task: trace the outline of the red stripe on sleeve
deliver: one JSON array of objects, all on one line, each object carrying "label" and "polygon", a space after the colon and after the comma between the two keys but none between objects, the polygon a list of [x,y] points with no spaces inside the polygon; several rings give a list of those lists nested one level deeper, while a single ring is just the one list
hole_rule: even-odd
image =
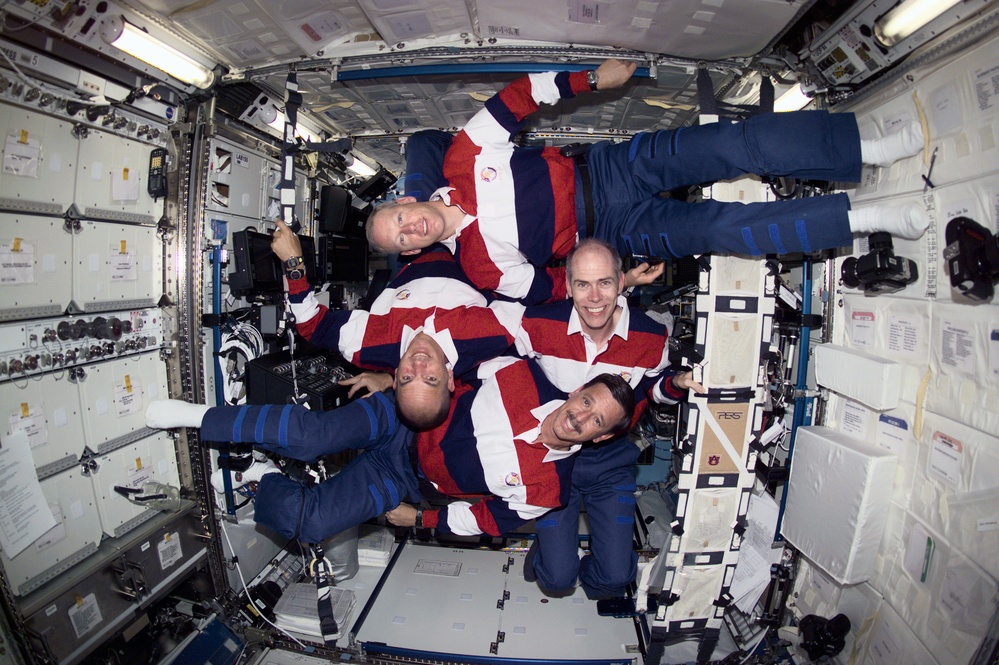
[{"label": "red stripe on sleeve", "polygon": [[529,77],[523,76],[507,86],[498,93],[499,98],[517,119],[521,120],[538,110],[538,103],[533,99],[531,81]]}]

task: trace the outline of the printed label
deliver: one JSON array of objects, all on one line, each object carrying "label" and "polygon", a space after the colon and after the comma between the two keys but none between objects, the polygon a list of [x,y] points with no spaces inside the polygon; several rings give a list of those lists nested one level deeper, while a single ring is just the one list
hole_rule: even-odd
[{"label": "printed label", "polygon": [[90,632],[98,624],[103,620],[97,601],[95,594],[92,593],[83,598],[78,599],[77,603],[68,610],[68,614],[77,638],[78,639]]},{"label": "printed label", "polygon": [[928,463],[928,473],[955,486],[959,484],[961,477],[963,443],[940,432],[935,432],[932,437],[930,453]]},{"label": "printed label", "polygon": [[161,570],[165,570],[172,566],[183,558],[180,538],[178,532],[165,535],[164,539],[158,545],[158,552]]}]

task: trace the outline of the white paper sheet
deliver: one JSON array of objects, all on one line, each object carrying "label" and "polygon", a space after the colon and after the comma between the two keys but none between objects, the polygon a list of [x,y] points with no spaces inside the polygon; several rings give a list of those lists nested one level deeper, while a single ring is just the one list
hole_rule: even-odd
[{"label": "white paper sheet", "polygon": [[36,473],[27,433],[21,430],[4,438],[0,447],[0,545],[8,558],[13,558],[56,525],[56,521],[43,494]]},{"label": "white paper sheet", "polygon": [[779,507],[771,496],[765,492],[751,497],[747,513],[747,528],[741,543],[739,558],[730,592],[740,610],[750,613],[771,580],[770,570],[771,565],[780,561],[782,548],[772,548],[775,536]]}]

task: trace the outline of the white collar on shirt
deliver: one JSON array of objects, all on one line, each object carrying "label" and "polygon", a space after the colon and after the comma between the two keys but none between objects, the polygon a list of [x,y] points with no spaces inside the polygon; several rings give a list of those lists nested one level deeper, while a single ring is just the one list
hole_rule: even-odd
[{"label": "white collar on shirt", "polygon": [[[541,425],[545,418],[561,406],[566,400],[552,400],[531,410],[531,414],[535,417],[538,423],[535,427],[521,434],[513,436],[516,439],[523,440],[533,444],[541,434]],[[573,455],[581,449],[582,444],[577,444],[567,449],[552,449],[547,444],[543,444],[549,451],[542,462],[554,461]]]},{"label": "white collar on shirt", "polygon": [[[617,335],[627,342],[630,323],[630,313],[626,297],[620,294],[617,300],[617,305],[622,311],[614,330],[612,336]],[[589,339],[589,335],[583,332],[580,322],[579,314],[573,306],[567,328],[567,334],[571,335],[576,333],[580,333]]]},{"label": "white collar on shirt", "polygon": [[[453,253],[457,250],[456,241],[462,230],[476,219],[475,217],[466,213],[465,216],[454,235],[438,241]],[[432,201],[439,200],[443,201],[446,205],[451,206],[451,193],[456,188],[445,186],[435,190],[428,200]]]},{"label": "white collar on shirt", "polygon": [[423,332],[433,339],[442,349],[447,359],[447,369],[453,369],[458,359],[458,354],[449,330],[437,331],[434,326],[434,318],[432,314],[425,321],[423,325],[415,329],[407,325],[403,326],[400,345],[400,355],[404,354],[417,334]]}]

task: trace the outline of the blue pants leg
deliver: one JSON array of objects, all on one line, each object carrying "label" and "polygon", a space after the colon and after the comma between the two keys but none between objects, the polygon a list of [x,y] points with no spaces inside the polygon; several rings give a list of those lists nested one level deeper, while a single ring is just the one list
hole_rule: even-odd
[{"label": "blue pants leg", "polygon": [[[570,591],[578,578],[589,598],[598,598],[624,595],[626,586],[636,578],[637,558],[633,548],[633,531],[635,504],[634,464],[640,450],[624,437],[609,444],[581,450],[575,458],[569,504],[562,509],[550,512],[537,522],[538,549],[534,562],[535,574],[542,589],[554,593]],[[578,521],[581,503],[585,505],[590,526],[590,552],[580,560],[578,556]]]},{"label": "blue pants leg", "polygon": [[596,143],[587,154],[593,187],[596,216],[595,235],[616,245],[623,252],[651,253],[667,257],[714,251],[747,254],[780,253],[841,246],[852,242],[846,211],[850,208],[845,196],[839,201],[814,200],[755,204],[748,208],[739,203],[687,204],[658,198],[657,194],[680,187],[736,178],[749,173],[837,181],[858,181],[861,171],[859,131],[852,113],[803,112],[759,115],[741,123],[725,122],[638,135],[623,144]]}]

